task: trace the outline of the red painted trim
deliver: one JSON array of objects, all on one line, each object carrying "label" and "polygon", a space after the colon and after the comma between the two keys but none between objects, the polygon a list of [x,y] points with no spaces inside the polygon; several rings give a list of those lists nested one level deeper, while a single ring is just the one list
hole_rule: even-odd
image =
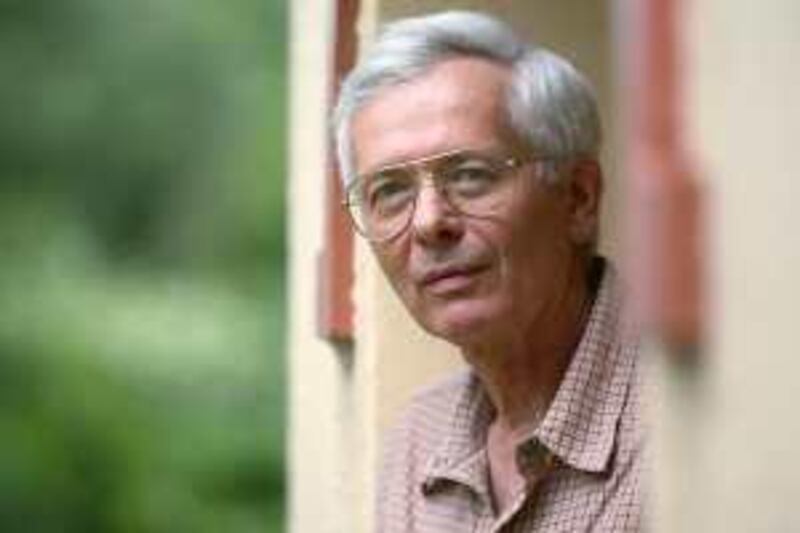
[{"label": "red painted trim", "polygon": [[683,353],[696,352],[703,339],[703,205],[701,191],[690,163],[684,135],[681,113],[684,109],[682,100],[681,31],[678,21],[683,6],[680,0],[652,0],[628,1],[620,0],[620,46],[622,81],[622,98],[627,152],[625,164],[629,190],[628,235],[627,250],[633,277],[638,312],[648,330]]},{"label": "red painted trim", "polygon": [[[326,179],[324,229],[325,244],[319,259],[318,271],[320,292],[318,300],[318,333],[324,338],[338,342],[351,342],[353,338],[353,304],[352,300],[353,274],[353,234],[347,215],[341,207],[342,189],[334,152],[331,146],[328,158],[328,170]],[[337,0],[336,25],[333,65],[333,85],[330,89],[329,109],[333,106],[341,79],[352,67],[355,61],[357,40],[355,30],[359,4],[358,0]]]}]

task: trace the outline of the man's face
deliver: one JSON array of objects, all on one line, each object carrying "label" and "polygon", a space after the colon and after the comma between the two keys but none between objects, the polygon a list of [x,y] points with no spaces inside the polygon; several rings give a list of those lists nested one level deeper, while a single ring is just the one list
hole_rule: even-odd
[{"label": "man's face", "polygon": [[[569,187],[548,187],[535,178],[534,163],[508,171],[520,183],[519,192],[500,215],[480,218],[460,214],[432,187],[421,187],[410,225],[398,237],[372,245],[379,263],[409,311],[425,329],[462,347],[502,337],[511,329],[547,326],[548,314],[557,314],[578,269],[577,238],[586,232],[578,215],[580,201]],[[505,68],[480,59],[461,58],[444,61],[413,81],[383,89],[355,115],[352,127],[357,174],[365,174],[390,165],[423,159],[458,150],[511,153],[515,141],[505,124],[504,95],[510,72]]]}]

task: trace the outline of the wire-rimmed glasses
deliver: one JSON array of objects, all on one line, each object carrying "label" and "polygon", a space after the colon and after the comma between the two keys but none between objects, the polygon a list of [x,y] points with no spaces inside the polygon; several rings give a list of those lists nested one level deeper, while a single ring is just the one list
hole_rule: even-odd
[{"label": "wire-rimmed glasses", "polygon": [[400,164],[388,166],[355,178],[346,189],[345,203],[357,231],[370,241],[379,242],[390,240],[405,230],[409,225],[414,213],[419,192],[424,183],[429,181],[453,209],[459,213],[475,217],[489,217],[499,214],[508,206],[514,195],[513,171],[531,160],[511,155],[502,155],[469,150],[460,150]]}]

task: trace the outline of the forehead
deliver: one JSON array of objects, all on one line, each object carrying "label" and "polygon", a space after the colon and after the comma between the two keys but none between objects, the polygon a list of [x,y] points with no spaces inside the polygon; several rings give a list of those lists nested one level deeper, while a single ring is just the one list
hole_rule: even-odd
[{"label": "forehead", "polygon": [[355,114],[352,125],[352,134],[356,169],[360,174],[383,166],[430,157],[439,154],[467,148],[485,149],[499,147],[508,135],[505,117],[505,96],[510,73],[507,67],[479,58],[456,58],[441,62],[409,81],[381,89]]}]

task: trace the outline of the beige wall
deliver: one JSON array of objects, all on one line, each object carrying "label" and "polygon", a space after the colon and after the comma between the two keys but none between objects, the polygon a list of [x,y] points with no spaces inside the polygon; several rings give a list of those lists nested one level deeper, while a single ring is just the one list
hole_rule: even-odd
[{"label": "beige wall", "polygon": [[[357,243],[355,300],[356,308],[355,350],[336,349],[315,337],[316,261],[322,244],[320,235],[324,171],[325,107],[331,40],[331,1],[303,0],[292,2],[290,180],[290,327],[289,529],[294,533],[373,532],[372,513],[375,474],[379,455],[381,435],[414,389],[461,363],[455,350],[423,334],[405,313],[376,267],[363,242]],[[613,146],[618,138],[613,120],[607,3],[587,0],[471,2],[423,2],[363,0],[359,26],[361,42],[368,43],[379,23],[399,16],[435,10],[440,7],[483,8],[513,22],[516,27],[575,61],[596,84],[609,127],[609,143]],[[612,161],[607,161],[610,189],[607,213],[618,214],[618,188]],[[604,248],[616,251],[616,239],[606,239]],[[612,227],[617,219],[612,215],[606,222]]]},{"label": "beige wall", "polygon": [[800,238],[797,234],[800,185],[795,157],[800,133],[800,106],[797,95],[800,84],[800,3],[793,0],[746,1],[710,0],[692,3],[687,19],[688,120],[690,145],[694,146],[710,197],[710,221],[711,341],[704,371],[686,374],[662,361],[659,394],[653,418],[658,424],[658,531],[747,532],[760,531],[779,532],[800,531],[800,414],[800,349],[797,342],[797,303],[800,299]]},{"label": "beige wall", "polygon": [[353,505],[351,475],[347,460],[355,438],[353,429],[358,428],[357,415],[349,407],[353,382],[348,363],[352,354],[336,349],[316,336],[316,260],[322,244],[321,234],[327,134],[324,121],[329,85],[329,57],[332,38],[332,3],[324,0],[303,0],[292,3],[291,20],[292,41],[290,48],[290,138],[288,203],[290,212],[289,255],[290,268],[289,397],[289,530],[300,532],[338,533],[357,530],[353,526],[351,509]]}]

